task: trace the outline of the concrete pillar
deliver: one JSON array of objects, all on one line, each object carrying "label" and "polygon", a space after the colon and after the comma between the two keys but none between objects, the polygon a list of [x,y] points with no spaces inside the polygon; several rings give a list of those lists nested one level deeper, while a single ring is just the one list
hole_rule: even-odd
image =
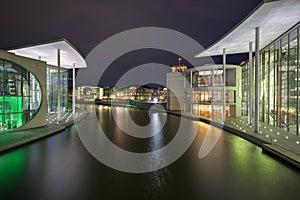
[{"label": "concrete pillar", "polygon": [[73,118],[75,115],[75,82],[76,84],[75,80],[76,82],[75,77],[76,79],[75,74],[75,63],[73,63],[72,79],[73,81],[72,96],[72,106]]},{"label": "concrete pillar", "polygon": [[250,42],[249,45],[249,67],[248,71],[249,75],[248,79],[249,83],[248,90],[248,96],[249,94],[248,99],[248,124],[251,125],[252,123],[252,109],[253,111],[252,104],[252,86],[253,88],[252,82],[253,76],[252,78],[253,73],[253,69],[252,54],[252,42]]},{"label": "concrete pillar", "polygon": [[193,104],[194,92],[192,84],[193,80],[192,71],[190,73],[190,84],[191,92],[190,96],[191,94],[190,99],[191,97],[190,106],[190,113],[192,116],[193,112]]},{"label": "concrete pillar", "polygon": [[214,100],[215,102],[214,96],[215,98],[214,91],[215,87],[214,86],[214,68],[212,69],[211,84],[210,84],[212,87],[212,89],[210,93],[211,93],[211,98],[212,96],[211,101],[211,118],[213,121],[215,117],[214,112],[215,112],[214,109],[215,111],[214,106]]},{"label": "concrete pillar", "polygon": [[255,42],[255,79],[255,105],[254,122],[255,132],[259,132],[259,110],[260,86],[260,67],[259,65],[260,61],[259,56],[260,58],[259,52],[260,38],[260,31],[259,27],[256,27]]},{"label": "concrete pillar", "polygon": [[57,93],[58,91],[57,98],[58,103],[57,108],[57,120],[60,121],[61,119],[61,111],[60,98],[61,88],[61,84],[60,67],[61,63],[60,62],[60,49],[57,49],[57,59],[58,75],[57,77],[58,81],[58,89]]},{"label": "concrete pillar", "polygon": [[222,122],[225,122],[226,112],[226,48],[224,48],[223,51],[223,89],[222,87],[223,91],[223,99],[222,104],[223,102],[222,109]]}]

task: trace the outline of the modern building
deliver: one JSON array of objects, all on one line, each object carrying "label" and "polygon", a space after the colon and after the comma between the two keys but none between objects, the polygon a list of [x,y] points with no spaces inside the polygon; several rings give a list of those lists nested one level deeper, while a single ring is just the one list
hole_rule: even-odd
[{"label": "modern building", "polygon": [[222,120],[223,95],[224,97],[223,89],[223,85],[225,81],[225,97],[226,109],[225,117],[237,117],[241,116],[241,96],[240,92],[241,84],[240,86],[241,78],[241,67],[234,65],[226,65],[226,78],[224,82],[223,66],[219,65],[205,65],[199,67],[188,70],[184,73],[185,78],[189,84],[185,86],[185,93],[184,112],[204,118],[211,119],[217,119]]},{"label": "modern building", "polygon": [[115,87],[108,86],[104,86],[103,89],[103,95],[102,100],[105,101],[111,101],[113,92],[114,92],[115,88]]},{"label": "modern building", "polygon": [[170,90],[168,94],[168,110],[180,110],[187,114],[189,114],[203,118],[210,119],[216,119],[221,120],[222,116],[223,96],[223,85],[225,82],[225,89],[226,117],[237,117],[241,115],[241,91],[241,67],[234,65],[226,65],[226,79],[224,82],[223,66],[219,65],[208,64],[208,65],[201,66],[179,72],[175,70],[167,74],[167,85]]},{"label": "modern building", "polygon": [[0,132],[10,131],[15,129],[19,130],[42,126],[46,125],[47,99],[46,70],[46,62],[19,56],[0,50]]},{"label": "modern building", "polygon": [[[72,44],[64,38],[59,40],[36,44],[6,51],[0,51],[0,78],[1,82],[0,95],[0,133],[8,131],[28,129],[47,125],[46,118],[46,112],[57,112],[60,120],[60,114],[67,111],[68,105],[68,73],[67,69],[73,69],[73,84],[75,81],[75,68],[82,68],[86,67],[86,63],[84,59]],[[75,111],[75,105],[73,102],[73,111]]]},{"label": "modern building", "polygon": [[[269,0],[264,2],[259,6],[236,27],[210,47],[204,52],[197,53],[196,57],[201,57],[221,55],[226,58],[226,54],[249,53],[249,61],[242,64],[242,101],[241,114],[248,117],[248,124],[254,124],[254,130],[259,133],[259,122],[264,122],[275,126],[294,134],[299,135],[300,108],[299,103],[300,94],[299,90],[300,78],[299,70],[300,54],[300,48],[299,44],[300,36],[300,0],[285,0],[271,1]],[[255,52],[255,58],[251,57]]]},{"label": "modern building", "polygon": [[175,65],[173,66],[172,67],[172,72],[168,73],[167,72],[167,77],[166,79],[168,91],[167,92],[167,109],[173,111],[182,111],[184,110],[185,94],[185,85],[187,84],[185,78],[184,73],[187,69],[187,66]]},{"label": "modern building", "polygon": [[162,102],[168,101],[167,100],[168,89],[166,88],[156,88],[158,89],[154,89],[152,92],[152,101],[155,97],[157,100],[157,101]]},{"label": "modern building", "polygon": [[103,96],[103,88],[90,86],[79,86],[75,92],[76,96],[75,95],[76,101],[77,102],[95,102],[95,100],[102,100]]},{"label": "modern building", "polygon": [[[299,86],[300,88],[299,48],[299,34],[300,22],[298,24],[268,45],[261,50],[260,51],[260,93],[259,106],[260,110],[259,115],[259,120],[275,126],[283,128],[292,133],[299,134],[299,107],[300,103],[299,101],[300,95]],[[243,115],[247,116],[249,109],[249,98],[248,94],[249,86],[249,61],[243,65],[243,102],[242,111],[243,109]],[[252,72],[252,76],[254,76],[255,66],[254,64]],[[252,104],[254,104],[254,96],[252,96]],[[253,109],[251,113],[255,113]],[[254,92],[254,87],[251,88]]]},{"label": "modern building", "polygon": [[131,86],[127,87],[116,89],[113,91],[112,98],[113,101],[128,101],[132,100],[147,101],[151,101],[151,98],[152,90],[150,87],[146,86]]}]

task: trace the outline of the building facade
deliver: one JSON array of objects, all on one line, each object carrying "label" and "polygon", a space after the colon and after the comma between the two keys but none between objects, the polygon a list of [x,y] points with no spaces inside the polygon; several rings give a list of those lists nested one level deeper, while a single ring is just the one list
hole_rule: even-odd
[{"label": "building facade", "polygon": [[[57,67],[53,66],[47,65],[47,93],[48,109],[48,113],[58,112],[58,71]],[[61,112],[66,112],[68,109],[68,70],[63,68],[60,71],[60,108]]]},{"label": "building facade", "polygon": [[184,77],[184,71],[181,70],[181,66],[178,71],[173,68],[172,71],[173,72],[167,73],[166,77],[167,87],[168,88],[167,95],[167,109],[173,111],[182,111],[184,110],[185,94],[185,83],[186,81]]},{"label": "building facade", "polygon": [[271,0],[269,1],[264,1],[249,15],[235,27],[213,44],[206,50],[198,53],[195,57],[202,57],[222,55],[226,57],[226,54],[233,54],[248,53],[250,62],[242,64],[242,97],[241,114],[248,117],[248,124],[253,128],[255,132],[261,133],[260,121],[280,128],[285,132],[299,135],[299,83],[300,79],[299,74],[299,40],[300,0]]},{"label": "building facade", "polygon": [[[299,89],[300,85],[299,50],[300,50],[299,43],[299,38],[300,24],[298,24],[261,50],[259,55],[260,57],[260,96],[259,103],[260,107],[259,120],[283,129],[294,134],[299,134],[299,117],[300,93]],[[242,66],[243,82],[243,96],[242,111],[243,115],[248,115],[248,110],[249,101],[248,103],[249,67],[249,62]],[[254,76],[255,65],[254,65],[253,76]],[[254,101],[254,97],[253,96],[252,105]]]},{"label": "building facade", "polygon": [[232,65],[226,65],[226,78],[224,82],[223,77],[223,66],[219,65],[205,65],[203,66],[188,70],[185,73],[185,77],[189,84],[190,85],[185,85],[185,94],[186,94],[184,111],[193,115],[198,116],[202,118],[213,119],[221,119],[222,115],[223,101],[223,84],[225,81],[225,97],[226,109],[225,117],[237,117],[241,116],[241,96],[240,91],[241,71],[240,66]]},{"label": "building facade", "polygon": [[104,86],[103,89],[103,96],[102,100],[105,101],[111,101],[113,92],[114,92],[115,88],[115,87],[108,86]]},{"label": "building facade", "polygon": [[68,68],[72,68],[75,73],[75,67],[86,67],[86,62],[76,49],[65,39],[59,39],[59,40],[18,48],[7,51],[0,50],[0,133],[34,128],[47,125],[46,117],[47,113],[57,113],[57,120],[61,121],[60,114],[68,111]]},{"label": "building facade", "polygon": [[80,86],[79,88],[78,86],[75,94],[78,94],[75,97],[77,102],[95,102],[95,100],[102,100],[103,96],[103,88],[90,86]]},{"label": "building facade", "polygon": [[113,91],[112,98],[113,101],[131,101],[135,100],[142,101],[151,101],[152,90],[150,87],[144,86],[130,86],[128,87],[127,87],[116,89]]},{"label": "building facade", "polygon": [[167,74],[167,85],[169,89],[167,109],[175,111],[178,110],[184,111],[184,113],[208,119],[221,119],[222,115],[223,101],[223,84],[225,81],[225,89],[226,117],[237,117],[241,115],[241,93],[240,95],[241,87],[241,67],[234,65],[226,65],[226,81],[223,80],[223,66],[210,64],[212,65],[206,65],[191,69],[182,72],[174,71]]},{"label": "building facade", "polygon": [[46,71],[46,63],[44,62],[19,56],[0,50],[0,133],[3,132],[15,130],[19,130],[42,126],[46,125],[47,100]]}]

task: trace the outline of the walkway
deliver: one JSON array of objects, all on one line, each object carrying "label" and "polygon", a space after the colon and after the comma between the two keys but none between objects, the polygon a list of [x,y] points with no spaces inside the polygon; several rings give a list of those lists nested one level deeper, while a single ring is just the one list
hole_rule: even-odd
[{"label": "walkway", "polygon": [[[46,117],[48,124],[48,125],[43,127],[26,130],[3,133],[0,134],[0,153],[14,148],[25,144],[42,138],[64,130],[66,128],[74,124],[73,116],[72,112],[62,113],[60,122],[57,121],[57,114],[53,113],[49,114],[48,113]],[[75,114],[75,121],[78,121],[82,119],[86,116],[86,112],[82,110],[78,109]]]}]

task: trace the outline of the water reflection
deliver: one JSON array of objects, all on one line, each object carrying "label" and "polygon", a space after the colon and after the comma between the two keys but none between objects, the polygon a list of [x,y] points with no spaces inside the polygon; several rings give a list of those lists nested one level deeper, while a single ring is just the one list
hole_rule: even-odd
[{"label": "water reflection", "polygon": [[[168,184],[172,177],[172,175],[168,167],[167,167],[160,170],[155,171],[147,174],[147,182],[150,184],[146,187],[145,198],[146,199],[155,199],[157,198],[156,194],[163,192],[167,184]],[[154,151],[160,148],[160,147],[164,146],[164,142],[167,140],[164,137],[164,133],[162,132],[151,139],[149,148],[149,152],[152,151],[157,152],[153,154],[151,165],[159,165],[159,163],[164,163],[165,161],[164,159],[166,155],[162,155],[156,151]],[[152,124],[151,129],[154,125],[154,128],[151,130],[155,130],[155,127],[161,127],[162,125],[162,121],[160,118],[161,115],[158,113],[151,113],[151,119],[152,121],[151,126]]]},{"label": "water reflection", "polygon": [[[24,150],[20,149],[5,155],[0,156],[0,185],[5,188],[3,189],[6,190],[12,191],[14,190],[14,186],[18,181],[18,179],[22,176],[23,168],[25,164],[25,160],[26,156]],[[0,195],[1,193],[1,187],[0,189]]]},{"label": "water reflection", "polygon": [[170,184],[173,178],[172,174],[169,168],[168,167],[160,170],[149,173],[147,173],[146,177],[146,182],[148,183],[144,194],[144,198],[147,199],[158,199],[161,193],[164,193],[166,189],[168,184]]},{"label": "water reflection", "polygon": [[221,130],[215,127],[211,126],[210,126],[207,131],[206,135],[202,144],[199,151],[198,157],[201,159],[205,158],[213,149],[215,146],[221,134],[222,130]]},{"label": "water reflection", "polygon": [[[159,113],[151,111],[144,111],[136,112],[135,109],[122,108],[118,107],[115,107],[111,109],[114,119],[116,126],[126,134],[127,134],[133,137],[140,138],[147,138],[155,136],[157,134],[159,134],[163,127],[166,121],[166,114],[164,113]],[[150,119],[149,122],[145,124],[148,120],[145,120],[148,116]],[[139,119],[143,119],[143,120],[139,120]]]},{"label": "water reflection", "polygon": [[[88,153],[82,144],[77,134],[74,126],[63,132],[27,145],[13,151],[0,155],[0,199],[29,199],[33,200],[62,199],[129,199],[133,200],[148,199],[186,199],[190,200],[209,199],[297,199],[300,195],[300,174],[298,170],[263,153],[260,148],[249,142],[223,131],[211,152],[203,159],[198,158],[199,151],[210,129],[212,136],[221,132],[217,129],[211,129],[209,125],[198,122],[199,127],[197,135],[193,143],[183,156],[169,166],[154,172],[142,174],[125,173],[114,170],[100,163]],[[87,105],[88,109],[97,110],[100,124],[105,129],[110,140],[122,147],[138,152],[154,151],[166,145],[174,138],[180,119],[175,116],[167,116],[167,120],[161,132],[153,137],[147,139],[130,137],[115,127],[109,107],[95,107]],[[141,122],[145,112],[135,109],[132,116],[134,120]],[[151,164],[155,165],[164,162],[164,155],[154,154]],[[160,124],[159,115],[152,115],[153,126]],[[189,134],[188,127],[185,134]],[[145,120],[149,120],[148,115]]]}]

